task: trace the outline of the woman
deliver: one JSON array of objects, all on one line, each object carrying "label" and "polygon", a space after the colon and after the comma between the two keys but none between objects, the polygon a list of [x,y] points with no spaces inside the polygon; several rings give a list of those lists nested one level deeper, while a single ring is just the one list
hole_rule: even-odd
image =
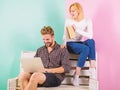
[{"label": "woman", "polygon": [[[61,46],[61,48],[65,48],[67,45],[67,48],[70,53],[78,54],[81,56],[79,56],[75,72],[75,75],[73,81],[73,85],[75,86],[79,86],[79,78],[80,72],[82,67],[84,67],[85,62],[87,58],[87,56],[90,61],[90,68],[91,78],[97,79],[96,78],[95,61],[96,58],[95,53],[95,43],[93,39],[92,40],[93,34],[92,24],[91,20],[84,17],[83,10],[80,4],[78,3],[74,3],[70,5],[69,10],[69,11],[71,18],[67,19],[66,20],[65,25],[65,29],[63,37],[64,41],[64,42]],[[69,30],[69,27],[72,27],[75,32],[75,36],[71,38],[70,37],[67,30]]]}]

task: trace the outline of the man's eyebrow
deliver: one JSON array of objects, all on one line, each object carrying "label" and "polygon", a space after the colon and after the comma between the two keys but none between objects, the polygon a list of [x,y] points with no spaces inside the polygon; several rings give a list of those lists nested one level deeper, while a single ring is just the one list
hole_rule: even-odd
[{"label": "man's eyebrow", "polygon": [[45,40],[50,40],[48,39],[42,39]]}]

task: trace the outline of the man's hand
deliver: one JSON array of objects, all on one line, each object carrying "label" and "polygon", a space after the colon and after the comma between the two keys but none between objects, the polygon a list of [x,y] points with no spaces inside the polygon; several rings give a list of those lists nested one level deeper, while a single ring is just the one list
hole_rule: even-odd
[{"label": "man's hand", "polygon": [[38,72],[40,72],[45,73],[45,71],[46,73],[45,68],[41,68],[41,70],[40,68]]},{"label": "man's hand", "polygon": [[64,73],[64,68],[63,67],[60,67],[56,68],[46,68],[45,67],[44,72],[49,73]]}]

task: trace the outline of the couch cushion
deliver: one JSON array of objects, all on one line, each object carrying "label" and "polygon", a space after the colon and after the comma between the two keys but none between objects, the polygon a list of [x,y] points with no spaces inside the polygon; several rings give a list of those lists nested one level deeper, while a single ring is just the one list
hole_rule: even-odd
[{"label": "couch cushion", "polygon": [[[58,87],[51,87],[44,89],[46,90],[89,90],[89,86],[80,86],[76,87],[71,85],[62,85]],[[40,88],[39,88],[37,89],[40,90],[44,90]]]}]

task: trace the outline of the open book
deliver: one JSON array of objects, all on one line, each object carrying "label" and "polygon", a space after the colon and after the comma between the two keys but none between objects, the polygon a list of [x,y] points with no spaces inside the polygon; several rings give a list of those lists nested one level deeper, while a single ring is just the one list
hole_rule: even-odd
[{"label": "open book", "polygon": [[70,40],[71,39],[72,39],[76,37],[76,34],[73,26],[67,26],[66,29]]}]

